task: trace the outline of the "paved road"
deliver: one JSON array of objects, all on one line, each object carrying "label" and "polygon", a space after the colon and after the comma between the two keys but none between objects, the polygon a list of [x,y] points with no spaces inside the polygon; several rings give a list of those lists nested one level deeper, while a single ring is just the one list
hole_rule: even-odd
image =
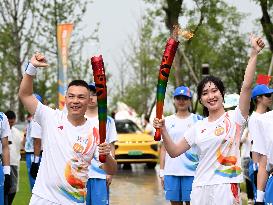
[{"label": "paved road", "polygon": [[160,181],[157,175],[157,171],[158,167],[155,169],[148,169],[142,164],[134,164],[130,170],[119,169],[118,174],[114,176],[110,192],[110,205],[165,205],[170,204],[164,198],[164,193],[161,186]]}]

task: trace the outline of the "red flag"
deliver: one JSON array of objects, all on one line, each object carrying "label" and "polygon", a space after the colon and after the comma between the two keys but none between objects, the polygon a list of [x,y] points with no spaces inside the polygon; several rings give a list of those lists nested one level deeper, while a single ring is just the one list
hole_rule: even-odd
[{"label": "red flag", "polygon": [[271,80],[272,76],[262,74],[258,74],[256,82],[256,84],[264,84],[268,86]]}]

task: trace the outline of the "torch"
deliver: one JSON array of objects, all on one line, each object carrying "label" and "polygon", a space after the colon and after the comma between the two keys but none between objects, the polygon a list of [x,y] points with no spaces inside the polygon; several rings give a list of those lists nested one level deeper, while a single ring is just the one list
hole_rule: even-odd
[{"label": "torch", "polygon": [[[156,99],[157,97],[156,110],[156,118],[160,119],[162,118],[164,102],[166,89],[169,75],[172,64],[179,42],[172,38],[173,37],[169,38],[165,47],[165,51],[164,51],[159,71],[157,89],[157,94]],[[161,138],[161,134],[160,129],[157,128],[155,133],[154,140],[159,142]]]},{"label": "torch", "polygon": [[[157,93],[156,114],[156,118],[160,119],[162,118],[164,102],[165,94],[169,75],[171,67],[173,61],[179,44],[178,37],[179,36],[183,37],[183,39],[188,40],[189,40],[195,35],[189,31],[181,29],[179,25],[174,25],[173,34],[172,32],[172,37],[169,38],[165,47],[165,51],[164,51],[159,71],[158,81],[157,88]],[[155,141],[160,141],[161,137],[161,134],[160,129],[156,129],[155,135],[154,138]]]},{"label": "torch", "polygon": [[[91,58],[91,62],[92,66],[94,79],[96,90],[97,99],[98,105],[98,112],[99,126],[100,144],[105,142],[106,136],[106,132],[107,112],[107,94],[106,79],[104,65],[102,56],[97,56],[99,57],[94,56]],[[99,155],[99,161],[103,163],[107,160],[105,155]]]}]

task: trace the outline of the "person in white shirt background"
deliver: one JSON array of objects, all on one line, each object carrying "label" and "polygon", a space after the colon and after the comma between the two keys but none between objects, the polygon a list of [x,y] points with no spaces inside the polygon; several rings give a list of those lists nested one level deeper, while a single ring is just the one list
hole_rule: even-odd
[{"label": "person in white shirt background", "polygon": [[[256,198],[257,182],[258,167],[261,159],[262,155],[258,149],[259,149],[259,145],[261,141],[260,138],[260,133],[258,129],[258,125],[257,118],[268,111],[272,104],[272,97],[273,89],[271,89],[267,86],[262,84],[261,85],[257,85],[253,88],[252,93],[252,103],[250,111],[251,110],[255,110],[251,115],[249,118],[248,123],[249,134],[253,144],[251,149],[252,155],[251,154],[252,159],[249,164],[249,176],[252,182],[252,184],[254,192],[254,198]],[[267,173],[264,169],[260,169],[260,174],[265,175],[263,176],[267,177]]]},{"label": "person in white shirt background", "polygon": [[209,116],[199,121],[186,131],[183,138],[177,143],[174,143],[170,137],[165,125],[165,119],[154,118],[154,127],[161,129],[164,145],[167,151],[171,157],[176,157],[185,152],[193,146],[197,146],[199,160],[193,184],[191,195],[191,205],[209,205],[213,204],[230,205],[235,205],[240,204],[240,191],[239,184],[243,181],[240,157],[240,135],[249,113],[250,101],[252,86],[256,68],[257,56],[264,46],[262,39],[251,35],[250,38],[252,48],[249,61],[245,71],[244,79],[242,84],[239,103],[235,110],[225,112],[223,105],[225,89],[223,83],[220,79],[213,76],[205,77],[199,84],[197,88],[198,99],[203,106],[203,110],[204,116]]},{"label": "person in white shirt background", "polygon": [[7,116],[11,132],[11,136],[10,137],[11,143],[9,144],[10,154],[10,165],[11,173],[10,171],[11,181],[11,186],[8,193],[8,205],[11,205],[15,196],[19,189],[19,176],[20,164],[21,154],[20,152],[23,145],[22,143],[23,141],[23,133],[22,133],[14,126],[16,123],[16,115],[13,111],[9,110],[5,112],[6,117]]},{"label": "person in white shirt background", "polygon": [[[38,123],[33,120],[33,118],[31,114],[29,114],[27,120],[26,134],[25,141],[25,150],[26,164],[29,181],[30,186],[30,190],[32,190],[34,186],[35,182],[35,178],[33,172],[34,172],[32,168],[32,175],[31,172],[31,167],[35,166],[35,163],[34,165],[32,164],[38,161],[36,160],[40,161],[40,157],[36,158],[34,154],[34,150],[38,150],[40,148],[36,147],[38,146],[37,140],[34,138],[33,137],[32,133],[33,131],[31,130],[37,126],[33,124]],[[35,93],[33,94],[39,102],[42,102],[42,98],[39,94]],[[36,132],[35,129],[34,132]],[[39,156],[41,154],[37,155]],[[35,145],[35,149],[34,147]]]},{"label": "person in white shirt background", "polygon": [[251,159],[250,152],[251,154],[252,141],[250,136],[249,133],[248,127],[246,127],[243,132],[241,140],[241,156],[243,172],[246,185],[246,192],[248,200],[248,204],[251,205],[255,204],[254,203],[254,193],[253,186],[251,180],[249,176],[249,166]]},{"label": "person in white shirt background", "polygon": [[259,163],[259,167],[257,177],[257,192],[256,205],[269,205],[273,204],[273,111],[269,111],[257,117],[257,124],[259,135],[259,141],[256,148],[257,152],[260,154]]},{"label": "person in white shirt background", "polygon": [[0,205],[7,205],[8,199],[8,193],[11,185],[10,172],[10,161],[9,142],[9,138],[11,137],[11,133],[10,128],[7,117],[4,113],[0,112],[0,138],[1,142],[0,147]]},{"label": "person in white shirt background", "polygon": [[[241,157],[242,163],[243,175],[245,180],[246,186],[246,192],[248,200],[248,205],[253,205],[254,203],[254,193],[252,183],[249,176],[249,164],[251,159],[250,154],[252,143],[249,133],[248,128],[246,127],[243,132],[241,139]],[[238,105],[240,96],[238,94],[232,93],[234,94],[227,94],[225,95],[225,99],[224,108],[226,111],[235,109]]]},{"label": "person in white shirt background", "polygon": [[[195,172],[198,162],[197,150],[192,148],[185,153],[175,158],[171,158],[164,147],[163,143],[160,150],[160,175],[161,183],[165,191],[165,198],[170,201],[172,205],[183,205],[183,201],[188,205],[190,204],[190,195],[192,188],[192,183],[194,178]],[[202,119],[201,115],[194,114],[190,112],[192,94],[189,88],[185,86],[180,86],[175,89],[173,94],[176,113],[165,118],[165,123],[167,131],[174,142],[178,142],[184,135],[185,131],[190,128],[193,124]]]},{"label": "person in white shirt background", "polygon": [[31,177],[35,180],[36,179],[39,168],[40,163],[42,156],[42,150],[43,152],[42,145],[42,129],[41,127],[36,121],[32,120],[31,125],[31,131],[30,136],[33,140],[33,154],[34,158],[33,158],[29,172]]},{"label": "person in white shirt background", "polygon": [[154,136],[155,132],[155,130],[151,123],[149,122],[149,118],[150,117],[146,116],[144,118],[144,124],[143,122],[144,127],[143,125],[144,131],[144,133]]},{"label": "person in white shirt background", "polygon": [[[105,171],[99,168],[99,164],[97,163],[98,159],[98,152],[92,160],[90,165],[88,174],[89,178],[87,184],[87,194],[86,205],[109,205],[109,187],[112,181],[112,175],[107,175]],[[90,91],[90,100],[85,116],[96,125],[97,132],[99,127],[98,112],[98,106],[96,92],[96,88],[94,83],[88,84]],[[114,144],[117,139],[117,133],[114,121],[112,117],[108,116],[107,115],[106,132],[106,142],[110,145],[111,149],[111,155],[115,158],[115,149]],[[97,143],[99,144],[99,140]]]},{"label": "person in white shirt background", "polygon": [[33,79],[37,72],[37,67],[47,67],[46,58],[41,53],[36,53],[31,58],[27,67],[19,88],[19,95],[20,99],[29,113],[33,115],[35,121],[40,124],[42,129],[43,151],[43,155],[30,201],[30,205],[71,205],[77,204],[86,205],[86,183],[88,179],[88,168],[94,155],[97,151],[101,154],[106,156],[106,162],[99,166],[105,170],[107,174],[115,174],[117,170],[117,164],[110,153],[110,145],[107,143],[103,143],[98,146],[96,142],[98,137],[94,130],[95,124],[86,118],[85,115],[90,98],[90,93],[88,85],[84,80],[74,80],[69,83],[65,97],[66,112],[57,109],[55,110],[39,102],[33,95]]}]

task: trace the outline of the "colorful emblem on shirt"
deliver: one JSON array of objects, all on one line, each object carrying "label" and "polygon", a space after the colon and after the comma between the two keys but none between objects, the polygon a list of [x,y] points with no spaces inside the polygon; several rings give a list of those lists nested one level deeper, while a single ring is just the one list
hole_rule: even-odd
[{"label": "colorful emblem on shirt", "polygon": [[217,126],[214,132],[215,135],[218,136],[222,135],[224,133],[225,129],[223,127],[219,126]]},{"label": "colorful emblem on shirt", "polygon": [[[233,136],[231,132],[230,134],[231,128],[231,124],[227,114],[224,121],[225,127],[226,129],[223,128],[223,131],[217,133],[221,133],[223,134],[226,130],[226,134],[221,144],[217,150],[216,157],[217,155],[217,160],[222,166],[219,168],[215,170],[215,173],[224,177],[228,177],[231,178],[236,177],[241,174],[242,171],[240,167],[236,165],[238,160],[237,157],[232,155],[231,151],[234,139],[239,140],[238,137],[238,133],[240,133],[240,127],[236,122],[235,127],[235,136]],[[221,149],[221,148],[225,148],[227,155],[227,156],[224,155],[222,150]],[[237,144],[233,145],[236,146],[236,145]]]},{"label": "colorful emblem on shirt", "polygon": [[83,203],[85,202],[86,194],[86,183],[88,179],[88,167],[90,164],[93,156],[92,152],[95,144],[94,133],[89,133],[88,137],[84,137],[78,136],[72,148],[74,153],[73,158],[69,159],[71,160],[66,163],[65,171],[64,169],[64,175],[67,182],[70,186],[64,187],[66,186],[59,187],[61,191],[62,194],[70,200],[75,202],[78,203]]}]

